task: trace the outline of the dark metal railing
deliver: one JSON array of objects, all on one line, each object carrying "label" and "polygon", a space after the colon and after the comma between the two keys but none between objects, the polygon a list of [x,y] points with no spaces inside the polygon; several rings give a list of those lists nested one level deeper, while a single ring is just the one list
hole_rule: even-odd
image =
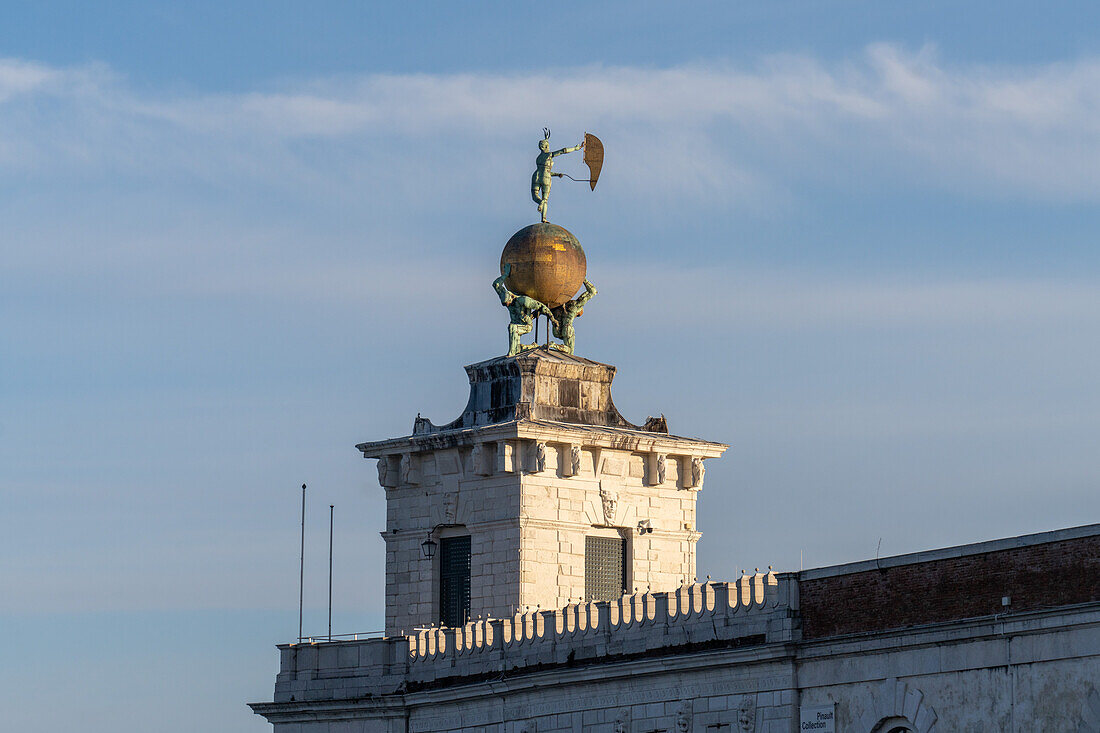
[{"label": "dark metal railing", "polygon": [[310,644],[325,643],[337,641],[353,641],[386,637],[384,631],[369,631],[365,632],[360,632],[340,634],[330,634],[311,636],[303,636],[299,637],[297,643],[301,644],[306,643]]}]

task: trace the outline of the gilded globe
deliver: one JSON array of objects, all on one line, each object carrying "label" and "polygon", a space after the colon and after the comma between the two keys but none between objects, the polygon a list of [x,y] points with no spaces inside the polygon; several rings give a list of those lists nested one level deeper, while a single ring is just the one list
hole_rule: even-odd
[{"label": "gilded globe", "polygon": [[503,274],[505,264],[511,264],[511,271],[504,284],[511,292],[533,298],[552,308],[563,304],[575,296],[586,278],[586,258],[582,247],[574,235],[562,227],[549,223],[536,223],[519,230],[507,241],[501,256],[500,267]]}]

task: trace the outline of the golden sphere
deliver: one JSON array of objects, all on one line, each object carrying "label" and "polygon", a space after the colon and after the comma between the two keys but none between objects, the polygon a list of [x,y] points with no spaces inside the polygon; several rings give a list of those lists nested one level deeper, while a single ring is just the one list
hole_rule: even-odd
[{"label": "golden sphere", "polygon": [[510,291],[536,299],[551,308],[561,305],[574,297],[580,288],[586,276],[586,256],[578,240],[565,228],[549,223],[537,223],[519,230],[507,242],[502,253],[500,264],[502,275],[505,264],[511,264],[511,271],[504,284]]}]

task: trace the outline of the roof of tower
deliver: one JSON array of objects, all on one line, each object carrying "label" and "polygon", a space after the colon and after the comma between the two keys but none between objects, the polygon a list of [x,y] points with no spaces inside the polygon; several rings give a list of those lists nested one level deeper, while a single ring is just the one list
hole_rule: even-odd
[{"label": "roof of tower", "polygon": [[[602,432],[649,442],[654,439],[695,440],[670,435],[664,417],[649,417],[642,426],[631,423],[620,414],[612,399],[611,384],[616,372],[615,367],[552,348],[540,346],[513,356],[501,356],[466,366],[470,387],[468,403],[461,415],[451,422],[439,425],[418,415],[410,439],[452,436],[475,429],[518,423],[537,431],[540,426]],[[356,447],[365,453],[382,450],[394,440],[362,443]]]}]

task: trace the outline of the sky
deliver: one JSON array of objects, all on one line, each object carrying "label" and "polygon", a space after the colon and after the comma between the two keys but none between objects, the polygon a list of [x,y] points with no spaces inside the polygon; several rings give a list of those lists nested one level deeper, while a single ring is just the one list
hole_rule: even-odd
[{"label": "sky", "polygon": [[[244,703],[271,699],[278,644],[296,636],[300,484],[308,483],[305,633],[325,633],[328,511],[334,503],[334,633],[382,628],[384,498],[355,443],[407,434],[418,411],[440,424],[457,416],[467,400],[464,366],[506,350],[506,317],[490,287],[504,241],[537,216],[527,186],[542,127],[564,146],[593,131],[608,151],[598,189],[555,182],[550,216],[581,239],[598,295],[577,324],[578,354],[618,366],[614,401],[629,420],[665,413],[672,432],[731,444],[700,494],[699,574],[728,579],[757,566],[793,570],[1085,524],[1100,519],[1100,253],[1100,6],[1081,3],[970,2],[563,3],[145,2],[0,2],[0,630],[0,704],[13,731],[268,731]],[[558,170],[581,174],[581,161],[564,157]]]}]

